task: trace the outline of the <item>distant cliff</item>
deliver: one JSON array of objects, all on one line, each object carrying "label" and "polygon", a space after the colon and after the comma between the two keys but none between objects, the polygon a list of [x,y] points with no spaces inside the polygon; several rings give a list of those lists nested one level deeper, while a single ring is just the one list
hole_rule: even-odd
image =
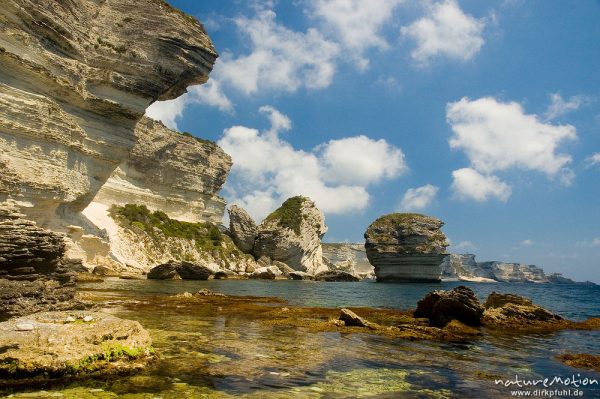
[{"label": "distant cliff", "polygon": [[331,268],[346,271],[352,274],[367,276],[373,275],[374,268],[369,262],[366,255],[364,244],[336,243],[323,243],[322,245],[324,262]]},{"label": "distant cliff", "polygon": [[575,283],[574,281],[563,276],[559,273],[547,274],[538,266],[519,263],[511,263],[495,261],[479,262],[475,262],[475,255],[471,254],[450,254],[444,260],[442,264],[442,279],[449,280],[455,280],[479,282],[520,282],[543,283]]}]

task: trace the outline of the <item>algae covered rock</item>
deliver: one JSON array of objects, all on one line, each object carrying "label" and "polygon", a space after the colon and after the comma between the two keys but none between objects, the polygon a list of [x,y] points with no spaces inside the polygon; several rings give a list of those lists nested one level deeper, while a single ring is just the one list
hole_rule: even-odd
[{"label": "algae covered rock", "polygon": [[230,234],[236,246],[242,251],[246,253],[252,253],[255,241],[258,231],[258,227],[250,215],[242,208],[233,204],[228,209],[230,224],[229,226]]},{"label": "algae covered rock", "polygon": [[440,281],[441,265],[446,254],[447,240],[441,229],[444,223],[436,218],[419,214],[409,213],[395,213],[380,217],[369,226],[365,233],[365,247],[368,260],[374,266],[377,281],[422,282],[435,282]]},{"label": "algae covered rock", "polygon": [[254,247],[254,254],[257,259],[263,256],[267,256],[273,260],[283,262],[295,270],[302,271],[312,274],[327,270],[327,266],[323,263],[322,254],[321,239],[327,230],[323,214],[309,198],[299,196],[290,198],[284,202],[282,206],[269,215],[258,227],[258,232]]},{"label": "algae covered rock", "polygon": [[166,263],[156,266],[150,270],[147,276],[148,279],[170,280],[174,279],[193,280],[208,280],[212,273],[212,270],[204,266],[184,261],[171,261]]},{"label": "algae covered rock", "polygon": [[443,327],[453,320],[457,320],[469,326],[480,326],[484,310],[474,293],[470,288],[463,286],[459,286],[450,291],[435,291],[431,292],[418,302],[417,308],[414,313],[414,317],[419,318],[428,318],[432,326],[439,327]]},{"label": "algae covered rock", "polygon": [[487,326],[496,328],[521,330],[536,329],[551,329],[562,328],[566,322],[562,317],[547,310],[535,304],[527,298],[511,294],[501,294],[493,291],[488,297],[485,304],[485,311],[483,315],[483,323]]},{"label": "algae covered rock", "polygon": [[[28,386],[46,382],[55,378],[73,377],[88,374],[99,376],[130,372],[141,369],[152,357],[151,339],[147,331],[136,321],[126,320],[104,313],[74,312],[45,312],[0,323],[0,364],[0,387],[21,385]],[[25,324],[32,328],[24,329]]]}]

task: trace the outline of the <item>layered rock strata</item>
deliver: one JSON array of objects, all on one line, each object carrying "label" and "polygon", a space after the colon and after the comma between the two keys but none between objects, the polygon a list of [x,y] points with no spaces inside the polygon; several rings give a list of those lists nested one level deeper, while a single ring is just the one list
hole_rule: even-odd
[{"label": "layered rock strata", "polygon": [[441,229],[444,223],[438,219],[424,215],[416,214],[395,213],[380,217],[370,225],[365,233],[365,247],[368,260],[374,266],[377,281],[414,282],[433,282],[440,281],[441,268],[440,266],[446,254],[447,240]]},{"label": "layered rock strata", "polygon": [[117,168],[95,197],[94,202],[106,205],[144,204],[151,210],[161,210],[174,219],[190,222],[206,222],[221,223],[226,202],[217,194],[225,182],[232,164],[230,156],[213,142],[186,135],[170,130],[161,123],[145,117],[137,124],[135,131],[135,144],[124,161]]},{"label": "layered rock strata", "polygon": [[184,93],[187,85],[205,83],[217,55],[203,28],[196,20],[177,11],[161,0],[142,0],[134,3],[124,0],[93,2],[82,0],[61,1],[47,0],[7,0],[0,9],[0,169],[0,201],[12,198],[21,201],[23,213],[43,227],[64,228],[87,206],[115,169],[127,156],[135,141],[134,128],[149,104],[154,101],[175,98]]},{"label": "layered rock strata", "polygon": [[283,262],[294,270],[306,272],[314,275],[322,271],[329,270],[323,261],[321,240],[327,230],[323,214],[309,198],[298,196],[286,200],[281,206],[262,221],[258,228],[257,238],[254,245],[253,254],[258,258],[265,256],[277,261]]},{"label": "layered rock strata", "polygon": [[340,243],[322,243],[323,253],[323,259],[330,269],[345,271],[351,274],[368,277],[372,275],[373,271],[373,267],[370,263],[366,255],[364,244]]}]

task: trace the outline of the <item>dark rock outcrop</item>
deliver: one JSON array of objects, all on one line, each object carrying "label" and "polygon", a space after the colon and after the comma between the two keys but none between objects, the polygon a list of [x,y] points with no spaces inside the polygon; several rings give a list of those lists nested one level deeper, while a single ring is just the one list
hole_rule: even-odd
[{"label": "dark rock outcrop", "polygon": [[229,229],[232,238],[237,247],[242,251],[246,253],[252,253],[258,232],[258,227],[250,215],[242,208],[232,204],[228,209],[229,218],[230,222]]},{"label": "dark rock outcrop", "polygon": [[354,275],[344,271],[338,270],[331,270],[329,271],[321,272],[314,276],[314,279],[318,281],[339,282],[357,282],[361,279]]},{"label": "dark rock outcrop", "polygon": [[431,325],[437,327],[444,327],[452,320],[457,320],[469,326],[479,326],[482,324],[481,319],[483,315],[484,309],[472,290],[464,286],[459,286],[450,291],[434,291],[428,294],[418,302],[417,308],[414,313],[414,317],[419,318],[425,318],[429,319]]},{"label": "dark rock outcrop", "polygon": [[0,207],[0,320],[15,316],[47,310],[68,309],[82,305],[73,301],[75,293],[73,286],[75,274],[71,270],[76,268],[75,262],[64,259],[65,248],[64,237],[60,234],[38,227],[35,222],[23,219],[21,214],[9,203],[2,203]]},{"label": "dark rock outcrop", "polygon": [[448,244],[445,236],[440,229],[444,223],[438,219],[424,215],[407,213],[395,213],[380,217],[370,225],[365,233],[365,246],[367,257],[375,269],[375,273],[378,281],[415,282],[440,282],[441,266]]},{"label": "dark rock outcrop", "polygon": [[290,273],[289,272],[289,277],[293,280],[314,280],[314,276],[308,273],[304,272],[295,271]]},{"label": "dark rock outcrop", "polygon": [[149,271],[147,275],[148,279],[170,280],[174,279],[193,280],[207,280],[211,276],[212,272],[209,268],[199,265],[184,261],[172,261],[156,266]]}]

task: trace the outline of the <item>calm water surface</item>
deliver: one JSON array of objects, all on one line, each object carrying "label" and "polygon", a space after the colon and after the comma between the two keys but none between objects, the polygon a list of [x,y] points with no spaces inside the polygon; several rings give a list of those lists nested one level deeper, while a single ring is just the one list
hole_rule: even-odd
[{"label": "calm water surface", "polygon": [[[303,328],[284,326],[269,326],[247,317],[243,313],[224,316],[218,306],[207,305],[179,311],[156,305],[156,297],[205,288],[230,295],[270,296],[283,298],[292,305],[317,307],[386,307],[409,310],[428,292],[435,289],[450,289],[462,283],[417,284],[337,283],[290,281],[162,281],[110,279],[100,283],[82,285],[82,289],[103,299],[107,310],[121,317],[137,320],[150,331],[161,358],[144,373],[135,376],[52,387],[48,390],[16,393],[19,397],[122,398],[380,398],[509,398],[513,389],[495,385],[494,379],[532,379],[574,376],[600,379],[600,373],[570,368],[556,361],[553,356],[564,352],[600,354],[600,331],[569,331],[552,334],[513,335],[488,333],[470,342],[452,343],[403,341],[370,334],[346,334],[338,332],[313,333]],[[510,292],[529,297],[539,304],[566,317],[579,320],[600,315],[600,288],[596,286],[570,285],[496,284],[467,284],[483,300],[492,291]],[[600,398],[600,386],[594,385],[579,388],[585,398]],[[553,397],[569,397],[560,392]]]}]

